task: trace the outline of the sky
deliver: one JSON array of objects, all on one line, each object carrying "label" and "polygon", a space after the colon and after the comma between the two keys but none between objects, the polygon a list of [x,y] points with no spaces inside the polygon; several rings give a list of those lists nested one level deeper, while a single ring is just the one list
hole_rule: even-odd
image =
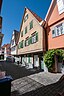
[{"label": "sky", "polygon": [[4,35],[2,45],[9,43],[10,43],[12,35],[13,30],[15,30],[20,31],[20,27],[22,20],[22,19],[24,12],[24,8],[26,7],[30,9],[34,12],[44,20],[46,15],[51,2],[51,0],[3,0],[2,7],[1,16],[3,17],[2,28],[2,32]]}]

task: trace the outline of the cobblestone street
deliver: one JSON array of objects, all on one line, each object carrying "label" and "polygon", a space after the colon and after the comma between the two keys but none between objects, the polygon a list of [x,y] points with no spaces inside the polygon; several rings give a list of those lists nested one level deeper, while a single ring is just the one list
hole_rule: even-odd
[{"label": "cobblestone street", "polygon": [[4,62],[0,62],[0,69],[1,71],[5,71],[6,73],[6,75],[11,75],[13,79],[13,81],[11,83],[11,96],[57,96],[58,92],[62,93],[63,91],[64,93],[64,76],[59,82],[59,80],[62,76],[63,74],[58,73],[56,74],[51,73],[47,72],[49,73],[43,72],[38,71],[40,70],[34,70],[30,69],[32,70],[27,69],[24,67],[23,67],[13,64],[12,63],[3,61]]},{"label": "cobblestone street", "polygon": [[[42,72],[40,73],[39,73],[25,77],[15,80],[12,82],[11,92],[11,96],[61,96],[59,95],[57,94],[63,94],[63,95],[62,96],[64,96],[64,93],[63,93],[64,91],[64,75],[63,77],[60,81],[60,79],[62,75],[63,74],[59,74],[47,73]],[[36,76],[38,79],[38,82],[37,81]],[[52,80],[51,76],[52,77],[54,78]],[[32,78],[33,77],[34,77],[36,78]],[[46,85],[45,83],[46,80]],[[40,78],[38,78],[39,77],[40,76]],[[56,77],[57,75],[57,79]],[[48,78],[49,76],[50,78]],[[44,77],[44,81],[43,79]],[[41,76],[42,75],[42,78]]]}]

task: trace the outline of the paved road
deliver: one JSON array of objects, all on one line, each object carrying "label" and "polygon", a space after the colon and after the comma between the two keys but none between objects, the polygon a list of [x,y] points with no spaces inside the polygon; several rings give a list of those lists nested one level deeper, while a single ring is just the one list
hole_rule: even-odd
[{"label": "paved road", "polygon": [[24,77],[25,76],[32,75],[30,74],[38,73],[40,71],[38,70],[29,70],[24,67],[21,67],[10,62],[0,61],[0,70],[2,71],[6,71],[6,75],[11,75],[13,79],[13,80]]},{"label": "paved road", "polygon": [[[50,82],[49,80],[51,79],[49,78],[48,77],[49,74],[49,77],[51,77],[51,74],[53,78],[56,79],[57,79],[55,75],[54,77],[54,74],[46,73],[48,74],[45,73],[42,74],[43,76],[44,74],[43,78],[45,79],[44,81],[42,79],[42,85],[41,83],[40,85],[40,82],[38,83],[36,78],[34,81],[34,77],[32,80],[31,76],[27,76],[13,81],[12,83],[13,85],[11,89],[11,96],[64,96],[64,76],[60,79],[62,80],[57,81],[57,82],[54,80],[56,83],[51,84],[47,85],[45,85],[45,82],[43,82],[46,80],[47,81],[49,82],[47,84],[51,82],[52,80],[52,77]],[[41,80],[42,78],[40,75],[42,75],[40,74],[38,72],[37,77],[38,78],[40,76]],[[61,94],[63,95],[58,95]],[[35,75],[34,76],[35,78]]]},{"label": "paved road", "polygon": [[29,78],[29,77],[26,76],[26,77],[21,78],[13,81],[12,83],[11,92],[11,96],[16,96],[14,95],[18,96],[22,96],[21,95],[26,93],[37,89],[38,88],[42,87],[43,85],[39,83],[34,80]]},{"label": "paved road", "polygon": [[[11,75],[14,80],[14,81],[12,82],[13,85],[12,85],[11,92],[13,92],[11,93],[11,96],[60,96],[60,95],[57,95],[58,92],[62,93],[62,92],[64,92],[64,77],[63,80],[60,81],[56,83],[50,85],[47,85],[48,83],[49,82],[49,84],[51,83],[48,81],[53,80],[52,78],[54,77],[51,75],[50,74],[40,73],[39,74],[34,74],[35,73],[39,72],[39,71],[35,71],[35,70],[28,70],[23,67],[21,67],[16,65],[8,62],[0,62],[0,70],[2,70],[2,71],[6,71],[6,75]],[[57,77],[55,76],[54,80],[57,79],[58,75],[57,75]],[[34,75],[31,76],[28,75],[34,74]],[[47,85],[47,86],[44,86],[44,85]],[[51,79],[50,76],[52,77]],[[15,79],[17,79],[16,81]],[[47,82],[47,84],[45,84]],[[64,96],[64,94],[62,96]],[[46,77],[44,78],[44,77]],[[44,80],[44,79],[46,79]],[[46,81],[44,82],[44,81]],[[43,84],[43,83],[45,83]],[[25,77],[26,76],[26,77]],[[42,80],[43,79],[43,80]]]}]

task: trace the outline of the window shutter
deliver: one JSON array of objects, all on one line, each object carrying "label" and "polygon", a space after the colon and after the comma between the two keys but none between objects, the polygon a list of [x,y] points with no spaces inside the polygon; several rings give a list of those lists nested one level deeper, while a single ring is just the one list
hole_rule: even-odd
[{"label": "window shutter", "polygon": [[30,38],[30,44],[32,44],[32,35]]},{"label": "window shutter", "polygon": [[23,30],[21,33],[21,37],[23,37]]},{"label": "window shutter", "polygon": [[22,42],[22,49],[23,47],[23,40]]},{"label": "window shutter", "polygon": [[25,47],[26,45],[26,39],[25,41]]},{"label": "window shutter", "polygon": [[28,40],[28,45],[30,45],[30,37]]},{"label": "window shutter", "polygon": [[23,48],[23,42],[22,40],[19,44],[19,48]]},{"label": "window shutter", "polygon": [[62,23],[63,30],[62,34],[64,34],[64,23]]},{"label": "window shutter", "polygon": [[30,29],[34,28],[33,27],[33,19],[30,23]]},{"label": "window shutter", "polygon": [[23,47],[25,47],[25,41],[23,39]]},{"label": "window shutter", "polygon": [[20,50],[21,46],[21,42],[20,41],[18,47]]},{"label": "window shutter", "polygon": [[28,57],[28,63],[30,63],[30,57]]},{"label": "window shutter", "polygon": [[27,32],[27,27],[25,27],[25,35]]},{"label": "window shutter", "polygon": [[36,41],[38,41],[38,33],[36,33]]},{"label": "window shutter", "polygon": [[22,48],[22,42],[20,42],[20,48]]}]

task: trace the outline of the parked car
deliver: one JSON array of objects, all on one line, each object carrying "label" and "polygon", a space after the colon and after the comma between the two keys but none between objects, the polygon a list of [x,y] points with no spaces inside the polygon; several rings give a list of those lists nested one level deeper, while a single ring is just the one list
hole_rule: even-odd
[{"label": "parked car", "polygon": [[15,58],[12,56],[8,56],[6,59],[6,61],[15,62]]}]

